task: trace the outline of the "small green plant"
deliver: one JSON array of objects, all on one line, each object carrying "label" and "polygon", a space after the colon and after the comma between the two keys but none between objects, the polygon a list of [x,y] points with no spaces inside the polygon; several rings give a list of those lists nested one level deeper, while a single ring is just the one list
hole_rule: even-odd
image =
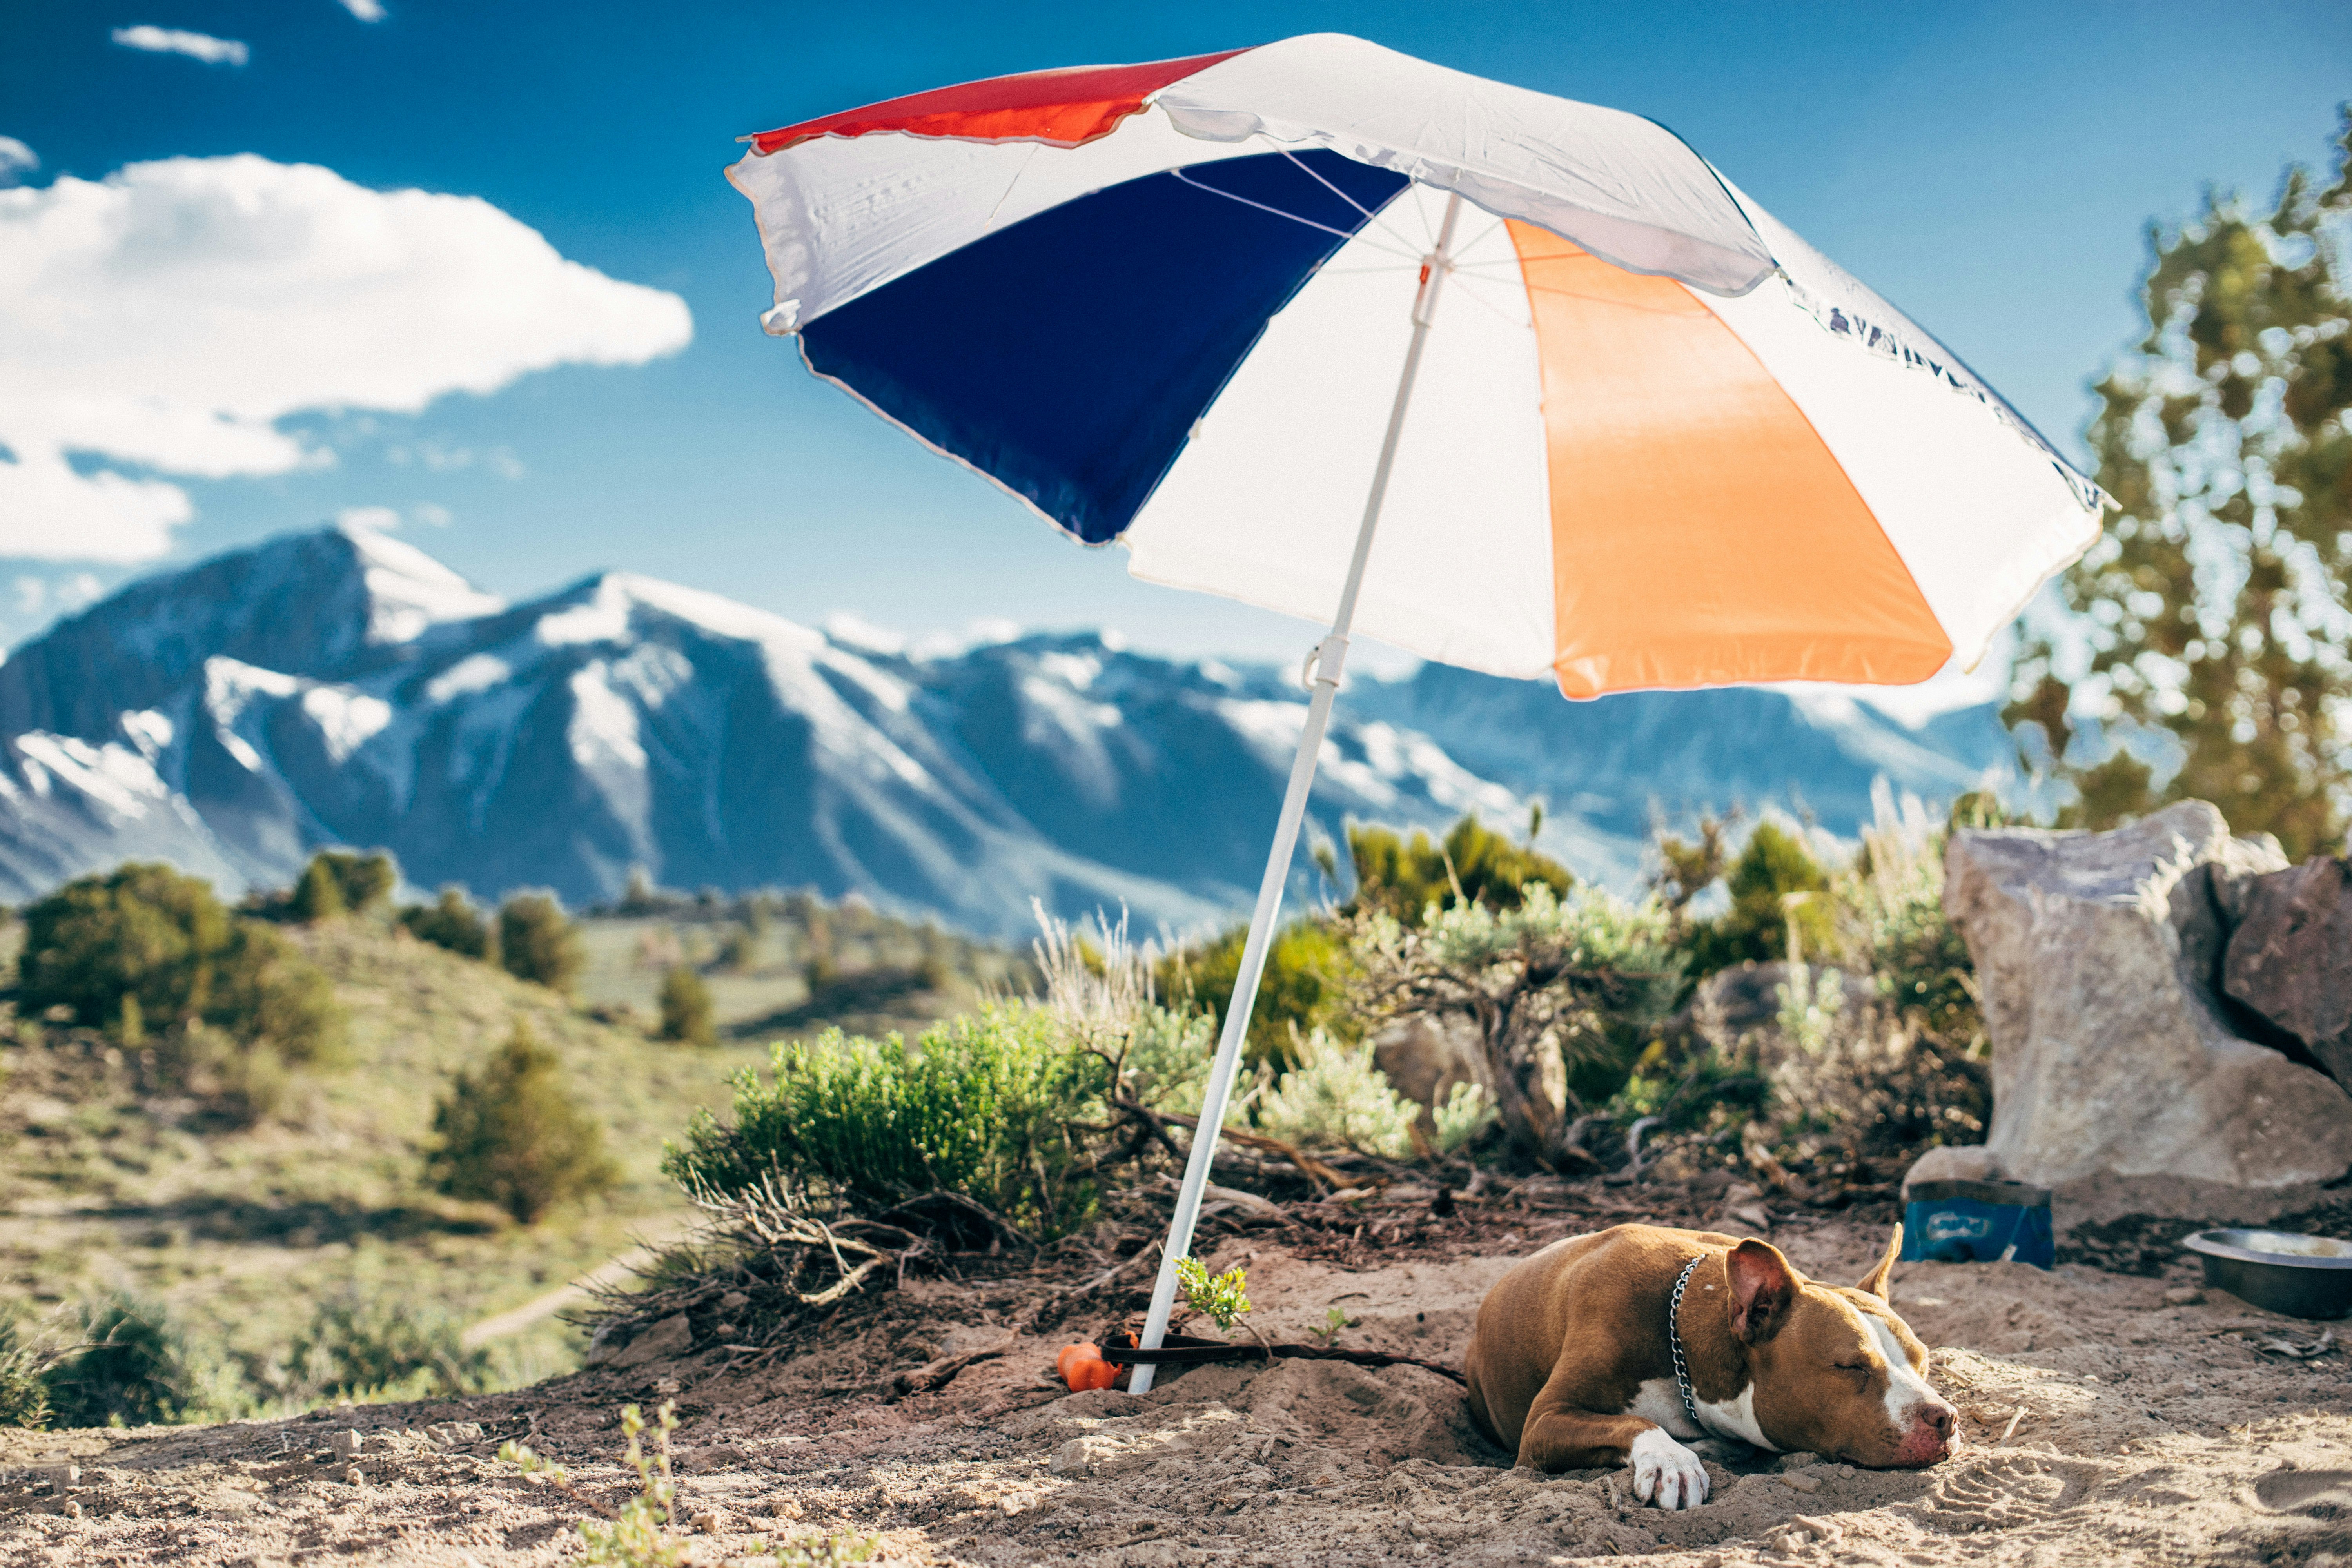
[{"label": "small green plant", "polygon": [[1334,1306],[1328,1309],[1324,1324],[1307,1330],[1309,1337],[1318,1342],[1327,1349],[1335,1345],[1339,1335],[1346,1330],[1357,1326],[1359,1320],[1349,1319],[1343,1310]]},{"label": "small green plant", "polygon": [[499,910],[498,935],[499,959],[509,973],[561,993],[569,991],[584,962],[584,951],[577,929],[551,893],[522,893],[509,900]]},{"label": "small green plant", "polygon": [[719,1044],[709,988],[692,966],[682,963],[672,966],[666,973],[659,994],[661,1038],[708,1047]]},{"label": "small green plant", "polygon": [[508,1041],[478,1073],[458,1072],[436,1107],[433,1128],[436,1142],[425,1169],[436,1189],[450,1196],[495,1203],[520,1224],[532,1224],[559,1201],[604,1190],[618,1178],[604,1152],[601,1130],[565,1092],[562,1061],[520,1022]]},{"label": "small green plant", "polygon": [[1186,1306],[1212,1320],[1222,1331],[1230,1331],[1240,1317],[1252,1310],[1244,1290],[1245,1274],[1239,1265],[1213,1277],[1197,1258],[1189,1256],[1179,1260],[1177,1267],[1178,1284]]},{"label": "small green plant", "polygon": [[488,961],[495,959],[495,936],[489,922],[478,912],[463,890],[454,885],[442,888],[434,904],[414,906],[403,911],[399,922],[418,939],[467,957]]},{"label": "small green plant", "polygon": [[676,1493],[669,1444],[676,1424],[673,1404],[666,1402],[656,1411],[653,1453],[647,1455],[642,1438],[648,1428],[639,1405],[626,1405],[621,1414],[626,1443],[622,1458],[638,1476],[639,1493],[614,1510],[578,1490],[565,1469],[544,1459],[526,1446],[510,1441],[502,1445],[497,1457],[528,1475],[542,1476],[571,1499],[607,1521],[603,1526],[583,1520],[579,1527],[588,1563],[623,1568],[675,1568],[686,1561],[688,1543],[672,1538],[667,1528],[672,1521]]},{"label": "small green plant", "polygon": [[772,1552],[780,1568],[841,1568],[845,1565],[870,1562],[878,1547],[878,1537],[831,1533],[822,1538],[812,1537],[799,1542],[777,1544]]}]

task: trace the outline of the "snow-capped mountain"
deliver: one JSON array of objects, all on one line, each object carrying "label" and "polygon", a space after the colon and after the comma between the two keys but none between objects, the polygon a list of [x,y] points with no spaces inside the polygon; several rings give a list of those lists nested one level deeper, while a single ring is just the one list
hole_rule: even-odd
[{"label": "snow-capped mountain", "polygon": [[[1031,637],[928,658],[801,626],[708,594],[627,574],[605,573],[519,605],[485,595],[412,546],[363,530],[334,529],[281,538],[132,584],[14,651],[0,667],[0,899],[26,900],[73,876],[133,858],[167,858],[232,889],[289,881],[313,847],[333,844],[391,848],[415,886],[458,882],[482,897],[545,885],[576,904],[612,897],[638,864],[668,887],[811,886],[1003,935],[1025,929],[1033,895],[1066,915],[1126,904],[1146,930],[1230,919],[1251,897],[1304,711],[1304,696],[1272,671],[1143,657],[1094,634]],[[1350,818],[1438,826],[1472,809],[1498,823],[1522,820],[1531,795],[1552,802],[1544,842],[1586,873],[1622,882],[1633,875],[1651,804],[1784,800],[1792,785],[1832,829],[1862,817],[1872,776],[1937,796],[1970,784],[2000,738],[1990,723],[1913,732],[1871,713],[1753,691],[1564,704],[1546,687],[1432,668],[1395,686],[1360,680],[1344,696],[1312,805],[1317,832],[1336,838]]]}]

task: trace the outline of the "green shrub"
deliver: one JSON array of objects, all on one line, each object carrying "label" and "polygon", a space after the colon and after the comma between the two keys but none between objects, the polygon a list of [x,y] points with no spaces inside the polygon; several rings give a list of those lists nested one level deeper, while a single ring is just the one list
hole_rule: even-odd
[{"label": "green shrub", "polygon": [[1555,859],[1485,827],[1473,814],[1458,821],[1441,844],[1433,844],[1426,834],[1416,830],[1408,843],[1392,828],[1351,826],[1347,836],[1358,885],[1350,905],[1351,910],[1386,912],[1406,925],[1418,925],[1430,906],[1444,908],[1466,900],[1501,910],[1518,907],[1525,887],[1539,883],[1563,898],[1573,885],[1575,878]]},{"label": "green shrub", "polygon": [[510,898],[499,910],[498,935],[499,959],[509,973],[559,992],[569,992],[585,959],[579,932],[551,893],[524,893]]},{"label": "green shrub", "polygon": [[28,1013],[66,1005],[81,1025],[111,1028],[128,1044],[140,1043],[152,1032],[209,1025],[246,1051],[266,1050],[284,1063],[307,1064],[330,1060],[340,1043],[343,1020],[328,982],[269,926],[229,915],[205,883],[162,865],[129,864],[110,874],[77,879],[25,910],[26,943],[19,963],[19,1006]]},{"label": "green shrub", "polygon": [[298,880],[289,901],[289,911],[299,921],[312,923],[343,915],[347,910],[341,887],[322,856],[312,858]]},{"label": "green shrub", "polygon": [[[1563,900],[1547,884],[1532,883],[1515,910],[1496,910],[1481,902],[1446,908],[1417,930],[1378,911],[1357,921],[1355,951],[1364,972],[1363,1001],[1377,1015],[1413,1012],[1459,1018],[1475,1028],[1503,1132],[1528,1156],[1557,1164],[1570,1110],[1583,1110],[1610,1099],[1627,1081],[1649,1028],[1665,1017],[1683,986],[1684,957],[1670,947],[1668,915],[1654,900],[1631,905],[1592,887],[1577,888]],[[1555,1095],[1552,1075],[1565,1068],[1566,1105]]]},{"label": "green shrub", "polygon": [[436,1103],[426,1173],[436,1191],[454,1197],[493,1203],[523,1225],[534,1223],[557,1203],[604,1190],[618,1178],[604,1154],[601,1129],[574,1102],[562,1087],[563,1069],[556,1055],[520,1022],[508,1040],[477,1073],[460,1071]]},{"label": "green shrub", "polygon": [[227,945],[234,921],[205,883],[163,865],[132,863],[107,875],[79,879],[25,910],[25,944],[19,962],[21,1011],[33,1015],[61,1005],[71,1009],[77,1024],[105,1027],[120,1019],[124,998],[135,998],[150,1027],[202,1013],[209,1002],[215,967]]},{"label": "green shrub", "polygon": [[468,958],[489,960],[495,959],[495,937],[490,924],[477,910],[462,889],[452,885],[442,888],[434,904],[413,906],[400,913],[400,923],[418,939]]},{"label": "green shrub", "polygon": [[706,984],[692,966],[681,963],[672,966],[665,975],[659,995],[662,1038],[704,1047],[715,1047],[718,1043],[710,994]]},{"label": "green shrub", "polygon": [[48,1360],[33,1347],[20,1343],[16,1326],[0,1322],[0,1426],[38,1430],[47,1426],[51,1414],[48,1390],[42,1374]]},{"label": "green shrub", "polygon": [[[1283,1068],[1296,1066],[1291,1043],[1318,1030],[1354,1032],[1346,1006],[1352,963],[1345,942],[1325,921],[1307,918],[1278,931],[1270,948],[1260,982],[1244,1052],[1246,1060]],[[1247,935],[1247,926],[1233,928],[1198,950],[1178,952],[1160,961],[1154,979],[1157,991],[1173,1004],[1201,1009],[1218,1028],[1231,1002]]]},{"label": "green shrub", "polygon": [[1714,920],[1691,923],[1684,939],[1695,978],[1751,960],[1760,962],[1786,957],[1792,927],[1804,954],[1820,956],[1835,940],[1829,876],[1798,837],[1769,821],[1758,824],[1725,879],[1731,907]]},{"label": "green shrub", "polygon": [[1410,1158],[1414,1152],[1411,1131],[1419,1109],[1401,1097],[1374,1062],[1371,1043],[1350,1046],[1318,1034],[1305,1039],[1296,1053],[1300,1062],[1259,1098],[1255,1112],[1258,1131],[1306,1148],[1345,1148],[1394,1159]]},{"label": "green shrub", "polygon": [[1469,1146],[1498,1120],[1494,1098],[1481,1086],[1466,1079],[1454,1083],[1445,1101],[1431,1109],[1436,1133],[1435,1143],[1441,1154],[1452,1155]]},{"label": "green shrub", "polygon": [[724,1194],[746,1190],[774,1172],[834,1203],[870,1213],[941,1189],[968,1197],[1033,1234],[1055,1235],[1086,1219],[1094,1201],[1092,1185],[1069,1174],[1075,1162],[1065,1122],[1096,1116],[1109,1073],[1102,1059],[1072,1045],[1069,1033],[1044,1008],[1008,1004],[935,1026],[911,1048],[897,1035],[876,1042],[830,1031],[816,1042],[776,1045],[769,1083],[746,1070],[735,1079],[730,1127],[704,1111],[688,1128],[685,1142],[667,1148],[663,1169],[689,1189]]},{"label": "green shrub", "polygon": [[494,1383],[493,1357],[487,1348],[467,1349],[462,1342],[462,1324],[449,1314],[383,1294],[349,1291],[318,1303],[310,1322],[289,1345],[288,1388],[307,1402],[324,1397],[401,1397],[453,1396],[487,1391]]},{"label": "green shrub", "polygon": [[158,1307],[119,1295],[84,1304],[75,1314],[77,1346],[44,1371],[42,1378],[52,1410],[49,1425],[58,1428],[100,1426],[115,1424],[141,1426],[176,1420],[189,1401],[194,1384],[184,1343]]}]

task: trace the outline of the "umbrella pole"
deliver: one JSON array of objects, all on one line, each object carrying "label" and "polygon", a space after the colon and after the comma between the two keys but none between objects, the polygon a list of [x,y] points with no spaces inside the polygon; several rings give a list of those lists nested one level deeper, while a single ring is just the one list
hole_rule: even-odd
[{"label": "umbrella pole", "polygon": [[[1140,1342],[1146,1350],[1162,1345],[1177,1288],[1176,1265],[1189,1251],[1280,906],[1332,706],[1339,688],[1351,623],[1408,406],[1439,295],[1450,265],[1448,251],[1462,201],[1451,195],[1434,247],[1424,261],[1413,307],[1412,335],[1332,629],[1311,655],[1312,695],[1189,1155]],[[1138,1363],[1131,1373],[1130,1390],[1139,1394],[1152,1387],[1155,1367]]]}]

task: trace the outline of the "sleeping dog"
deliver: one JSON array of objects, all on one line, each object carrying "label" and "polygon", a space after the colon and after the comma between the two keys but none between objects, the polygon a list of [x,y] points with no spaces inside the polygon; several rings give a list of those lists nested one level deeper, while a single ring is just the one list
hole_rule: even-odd
[{"label": "sleeping dog", "polygon": [[1923,1468],[1947,1458],[1958,1443],[1955,1410],[1924,1381],[1928,1352],[1887,1304],[1887,1282],[1903,1235],[1898,1225],[1877,1265],[1853,1289],[1808,1281],[1769,1244],[1717,1234],[1629,1224],[1554,1243],[1519,1262],[1482,1302],[1465,1363],[1471,1408],[1486,1430],[1528,1468],[1545,1471],[1631,1464],[1636,1498],[1669,1510],[1698,1506],[1709,1492],[1706,1469],[1683,1441],[1713,1435],[1778,1451],[1810,1451],[1870,1468]]}]

